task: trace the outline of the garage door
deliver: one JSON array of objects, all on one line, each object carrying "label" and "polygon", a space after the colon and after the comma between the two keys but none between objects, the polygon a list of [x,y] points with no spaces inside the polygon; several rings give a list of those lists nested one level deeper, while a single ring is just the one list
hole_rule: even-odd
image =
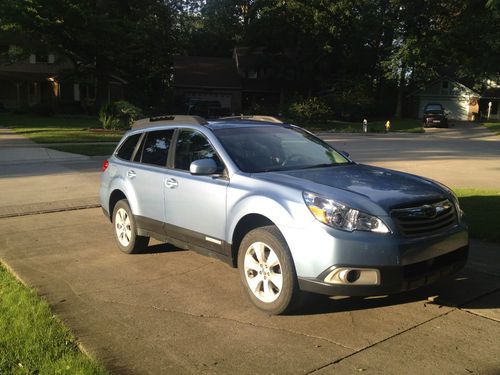
[{"label": "garage door", "polygon": [[420,105],[419,112],[420,118],[422,118],[425,106],[429,103],[439,103],[443,106],[445,110],[449,112],[448,119],[466,121],[468,120],[468,99],[466,98],[442,99],[444,98],[434,99],[422,98],[420,101]]}]

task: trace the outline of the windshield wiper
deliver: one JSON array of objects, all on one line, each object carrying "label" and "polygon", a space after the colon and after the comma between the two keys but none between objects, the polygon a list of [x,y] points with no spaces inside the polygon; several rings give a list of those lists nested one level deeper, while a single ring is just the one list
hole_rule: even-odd
[{"label": "windshield wiper", "polygon": [[306,169],[321,168],[334,166],[338,166],[340,164],[338,163],[321,163],[323,164],[318,164],[310,166],[308,166],[297,168],[298,169]]}]

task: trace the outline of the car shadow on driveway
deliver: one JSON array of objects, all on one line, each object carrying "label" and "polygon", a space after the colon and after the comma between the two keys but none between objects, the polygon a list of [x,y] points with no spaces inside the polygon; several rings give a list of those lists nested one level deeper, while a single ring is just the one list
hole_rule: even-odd
[{"label": "car shadow on driveway", "polygon": [[311,294],[307,294],[302,308],[291,314],[294,315],[312,315],[341,312],[350,312],[360,310],[365,310],[406,304],[420,301],[427,305],[432,305],[440,307],[459,308],[465,307],[475,309],[495,309],[500,308],[500,300],[496,298],[482,298],[500,292],[500,280],[498,276],[480,272],[467,268],[452,277],[443,280],[435,284],[416,290],[391,295],[372,297],[333,297]]},{"label": "car shadow on driveway", "polygon": [[187,251],[189,250],[182,249],[168,243],[158,243],[156,244],[150,245],[146,247],[146,249],[139,253],[135,254],[130,254],[133,255],[156,254],[159,253],[171,253],[176,252]]}]

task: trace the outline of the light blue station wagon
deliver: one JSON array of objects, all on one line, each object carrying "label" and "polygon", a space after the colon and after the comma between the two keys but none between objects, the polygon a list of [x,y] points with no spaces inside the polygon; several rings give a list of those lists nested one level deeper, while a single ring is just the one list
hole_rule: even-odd
[{"label": "light blue station wagon", "polygon": [[127,253],[139,252],[148,245],[150,237],[221,259],[238,269],[249,298],[257,307],[271,314],[282,314],[296,309],[305,292],[346,296],[370,296],[401,292],[429,284],[454,273],[463,267],[468,255],[468,231],[457,198],[447,187],[434,181],[405,173],[354,163],[345,152],[339,152],[307,131],[289,124],[240,118],[208,122],[196,117],[171,116],[141,120],[125,135],[113,154],[104,164],[100,190],[101,207],[112,222],[118,248]]}]

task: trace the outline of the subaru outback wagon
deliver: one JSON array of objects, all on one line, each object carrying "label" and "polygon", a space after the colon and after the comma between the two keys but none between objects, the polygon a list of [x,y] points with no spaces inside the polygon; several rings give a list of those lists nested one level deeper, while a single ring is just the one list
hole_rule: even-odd
[{"label": "subaru outback wagon", "polygon": [[468,252],[468,231],[457,198],[448,188],[437,182],[410,174],[354,163],[345,152],[340,152],[307,131],[296,126],[277,122],[230,119],[210,122],[180,117],[143,119],[125,135],[110,158],[104,162],[100,191],[101,204],[106,216],[111,220],[118,247],[126,253],[139,252],[147,246],[150,237],[221,259],[238,270],[250,300],[259,308],[274,315],[295,309],[303,293],[349,296],[370,296],[401,292],[427,285],[464,267]]}]

